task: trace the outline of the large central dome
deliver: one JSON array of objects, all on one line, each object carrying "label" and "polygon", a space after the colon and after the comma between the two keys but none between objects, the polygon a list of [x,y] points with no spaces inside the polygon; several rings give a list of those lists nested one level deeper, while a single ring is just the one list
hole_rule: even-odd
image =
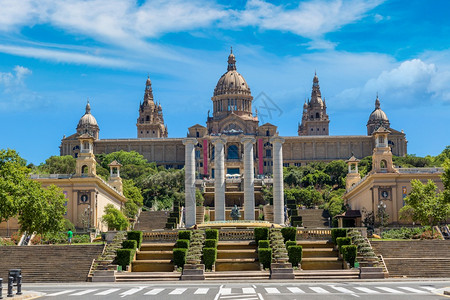
[{"label": "large central dome", "polygon": [[232,51],[228,58],[228,65],[227,72],[221,76],[214,90],[214,96],[236,94],[251,95],[250,89],[248,85],[242,75],[236,71],[236,60],[234,55]]}]

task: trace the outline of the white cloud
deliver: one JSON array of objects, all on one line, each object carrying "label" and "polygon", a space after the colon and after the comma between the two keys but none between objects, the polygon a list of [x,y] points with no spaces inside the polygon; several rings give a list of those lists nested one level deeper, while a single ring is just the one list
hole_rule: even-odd
[{"label": "white cloud", "polygon": [[352,88],[346,89],[337,95],[337,99],[343,103],[354,103],[357,105],[365,105],[368,101],[372,102],[375,97],[376,93],[380,93],[380,99],[384,99],[391,104],[396,105],[400,104],[405,105],[415,105],[417,106],[428,105],[433,102],[450,102],[450,72],[446,71],[440,73],[435,64],[425,62],[420,59],[411,59],[403,62],[399,65],[389,70],[381,72],[378,77],[369,79],[361,88]]},{"label": "white cloud", "polygon": [[15,66],[12,72],[0,72],[0,86],[3,86],[3,92],[7,92],[8,93],[13,91],[24,86],[24,80],[26,76],[31,74],[32,72],[31,70],[25,67],[16,65],[18,66]]}]

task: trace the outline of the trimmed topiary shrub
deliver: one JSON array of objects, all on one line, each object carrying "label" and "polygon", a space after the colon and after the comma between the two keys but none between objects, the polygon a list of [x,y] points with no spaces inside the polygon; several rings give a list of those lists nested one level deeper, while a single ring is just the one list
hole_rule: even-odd
[{"label": "trimmed topiary shrub", "polygon": [[205,241],[204,248],[217,248],[218,242],[217,240],[213,239],[206,239]]},{"label": "trimmed topiary shrub", "polygon": [[176,224],[174,223],[166,223],[165,228],[167,229],[171,229],[175,228]]},{"label": "trimmed topiary shrub", "polygon": [[291,215],[291,225],[295,227],[301,227],[302,225],[302,216],[295,215]]},{"label": "trimmed topiary shrub", "polygon": [[183,240],[191,240],[191,238],[192,232],[188,230],[182,230],[178,232],[178,239]]},{"label": "trimmed topiary shrub", "polygon": [[133,240],[124,240],[122,243],[122,248],[125,249],[131,249],[135,250],[137,247],[137,241]]},{"label": "trimmed topiary shrub", "polygon": [[134,257],[135,251],[135,249],[117,249],[116,252],[116,260],[118,265],[122,266],[122,269],[125,270],[127,265],[130,265]]},{"label": "trimmed topiary shrub", "polygon": [[336,243],[338,247],[339,252],[343,253],[341,251],[341,247],[344,245],[349,245],[353,244],[351,242],[351,238],[349,237],[337,237],[336,239]]},{"label": "trimmed topiary shrub", "polygon": [[258,243],[258,248],[270,248],[270,240],[259,240]]},{"label": "trimmed topiary shrub", "polygon": [[188,249],[189,247],[190,241],[188,240],[180,239],[176,241],[174,248],[181,248]]},{"label": "trimmed topiary shrub", "polygon": [[270,268],[270,267],[272,260],[272,249],[270,248],[260,248],[262,249],[258,249],[258,252],[259,262],[263,265],[264,269]]},{"label": "trimmed topiary shrub", "polygon": [[286,241],[286,248],[287,250],[289,246],[296,246],[297,244],[297,242],[295,241]]},{"label": "trimmed topiary shrub", "polygon": [[128,231],[127,234],[127,239],[129,240],[133,240],[137,241],[137,248],[141,248],[140,247],[142,243],[143,237],[143,232],[141,231]]},{"label": "trimmed topiary shrub", "polygon": [[188,249],[184,248],[174,248],[173,251],[173,258],[174,264],[178,267],[183,267],[186,262],[186,257]]},{"label": "trimmed topiary shrub", "polygon": [[269,228],[263,227],[256,227],[258,228],[254,228],[254,235],[256,243],[260,242],[258,241],[261,240],[268,240],[269,238]]},{"label": "trimmed topiary shrub", "polygon": [[339,228],[333,228],[331,231],[332,242],[335,244],[336,244],[336,238],[341,237],[346,237],[347,235],[347,229]]},{"label": "trimmed topiary shrub", "polygon": [[354,263],[356,259],[357,251],[357,246],[355,245],[343,245],[341,248],[341,250],[344,260],[348,262],[352,268],[353,266],[354,268]]},{"label": "trimmed topiary shrub", "polygon": [[281,229],[282,236],[283,235],[284,241],[286,244],[286,241],[296,241],[296,234],[297,230],[296,227],[285,227]]},{"label": "trimmed topiary shrub", "polygon": [[173,223],[177,224],[178,222],[178,218],[176,217],[170,217],[167,219],[167,223]]},{"label": "trimmed topiary shrub", "polygon": [[206,239],[214,239],[218,241],[219,239],[219,231],[216,229],[206,229],[205,231],[205,235]]},{"label": "trimmed topiary shrub", "polygon": [[302,246],[292,245],[287,247],[288,254],[289,260],[292,264],[292,266],[297,266],[301,263],[302,259]]},{"label": "trimmed topiary shrub", "polygon": [[215,248],[203,248],[203,261],[205,265],[205,268],[211,270],[213,265],[215,265],[215,264],[217,257],[217,249]]}]

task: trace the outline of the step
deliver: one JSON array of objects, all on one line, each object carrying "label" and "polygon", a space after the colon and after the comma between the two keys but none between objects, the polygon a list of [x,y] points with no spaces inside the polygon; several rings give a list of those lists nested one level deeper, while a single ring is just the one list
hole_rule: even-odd
[{"label": "step", "polygon": [[175,245],[175,243],[171,242],[173,243],[145,243],[141,244],[140,251],[173,251],[173,249]]},{"label": "step", "polygon": [[252,261],[242,262],[244,261],[228,261],[224,262],[216,261],[215,268],[216,272],[229,271],[256,271],[260,270],[260,266],[259,262],[255,262],[254,259],[252,263]]},{"label": "step", "polygon": [[168,259],[172,260],[173,258],[173,251],[137,251],[136,256],[136,260],[153,260],[164,259]]},{"label": "step", "polygon": [[297,245],[300,245],[304,248],[302,249],[309,248],[334,248],[334,244],[331,242],[324,240],[318,240],[316,241],[297,241]]},{"label": "step", "polygon": [[338,251],[333,249],[334,248],[304,248],[303,251],[303,258],[318,257],[338,257]]}]

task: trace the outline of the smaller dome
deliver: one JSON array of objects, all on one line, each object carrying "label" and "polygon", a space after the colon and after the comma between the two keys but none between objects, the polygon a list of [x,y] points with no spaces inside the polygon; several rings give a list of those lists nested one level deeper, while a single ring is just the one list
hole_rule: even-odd
[{"label": "smaller dome", "polygon": [[377,97],[375,103],[375,108],[373,112],[371,114],[369,118],[369,122],[372,121],[389,121],[386,114],[385,113],[380,107],[380,102],[378,96]]},{"label": "smaller dome", "polygon": [[228,58],[228,63],[227,72],[222,75],[218,82],[214,91],[214,96],[229,94],[236,94],[251,95],[250,88],[241,74],[237,72],[236,67],[236,62],[235,55],[231,52]]},{"label": "smaller dome", "polygon": [[86,107],[86,111],[79,121],[78,125],[78,129],[79,127],[83,127],[89,125],[94,126],[98,126],[97,122],[94,116],[90,113],[91,110],[90,105],[88,100]]}]

